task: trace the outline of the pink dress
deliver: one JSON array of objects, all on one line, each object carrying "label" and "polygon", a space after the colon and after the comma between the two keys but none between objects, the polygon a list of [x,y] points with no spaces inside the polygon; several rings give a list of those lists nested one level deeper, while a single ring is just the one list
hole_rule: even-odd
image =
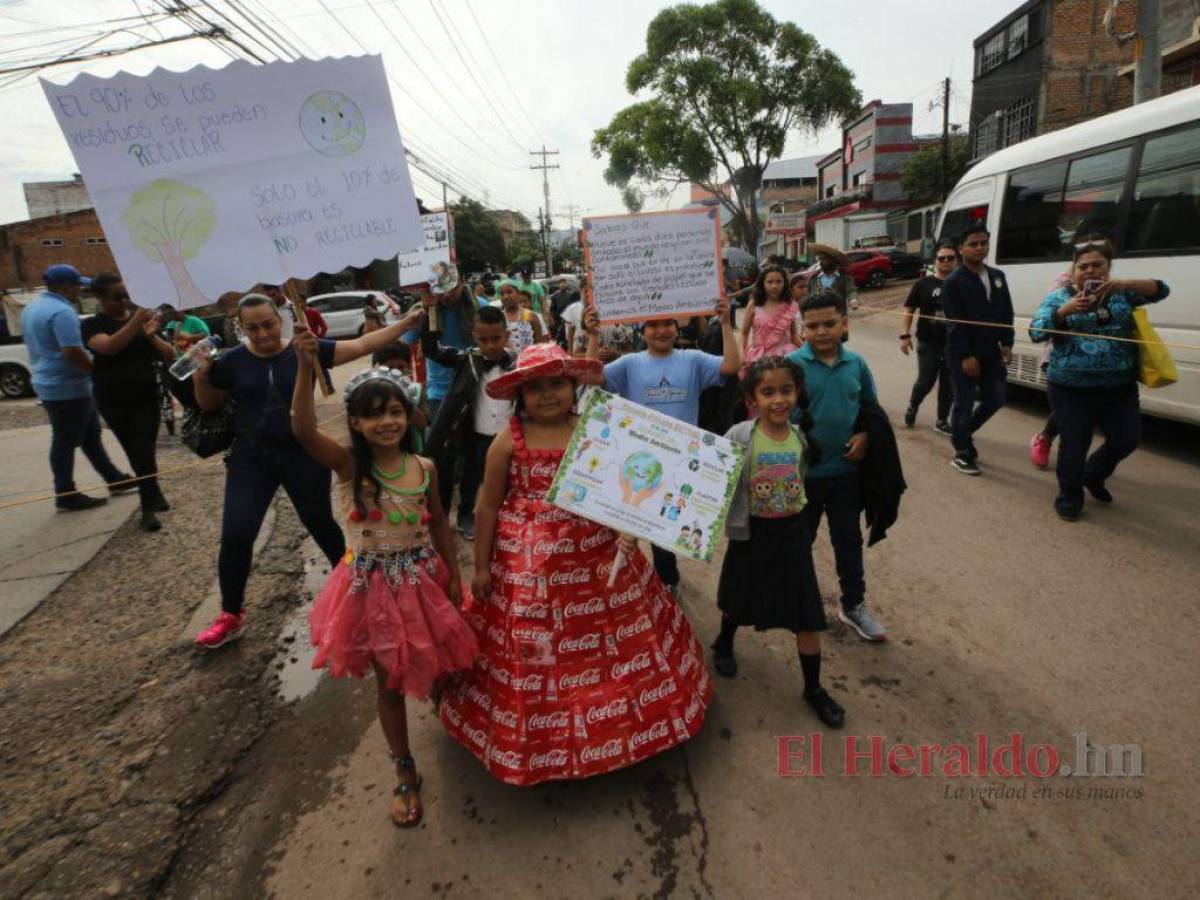
[{"label": "pink dress", "polygon": [[798,305],[794,302],[788,302],[777,307],[774,313],[767,313],[764,307],[756,307],[749,341],[747,346],[742,373],[746,371],[751,363],[763,357],[773,355],[786,356],[796,349],[792,339],[792,328],[798,314]]},{"label": "pink dress", "polygon": [[[472,666],[479,647],[470,625],[447,597],[448,571],[430,541],[427,505],[429,470],[424,468],[424,483],[418,489],[384,488],[376,503],[373,485],[364,485],[363,498],[367,512],[364,517],[354,510],[351,483],[338,484],[339,498],[346,517],[347,552],[328,578],[309,616],[311,642],[317,649],[312,668],[329,667],[331,675],[362,677],[372,671],[372,659],[388,672],[388,687],[418,698],[427,697],[438,678]],[[425,465],[412,456],[409,465]]]}]

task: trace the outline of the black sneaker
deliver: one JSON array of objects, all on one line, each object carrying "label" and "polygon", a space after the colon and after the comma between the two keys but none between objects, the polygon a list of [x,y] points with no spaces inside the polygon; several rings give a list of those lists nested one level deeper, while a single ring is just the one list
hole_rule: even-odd
[{"label": "black sneaker", "polygon": [[952,466],[958,471],[964,474],[975,476],[979,476],[981,471],[974,459],[963,455],[956,455],[952,460]]},{"label": "black sneaker", "polygon": [[912,428],[915,424],[917,412],[915,408],[909,406],[905,411],[903,419],[905,427]]},{"label": "black sneaker", "polygon": [[805,691],[804,699],[816,713],[819,719],[827,726],[834,729],[839,729],[844,726],[845,716],[844,710],[823,687],[819,686],[811,691]]},{"label": "black sneaker", "polygon": [[715,642],[712,646],[713,654],[713,666],[718,675],[731,679],[737,675],[738,667],[732,646]]},{"label": "black sneaker", "polygon": [[1071,522],[1077,521],[1080,517],[1081,513],[1081,506],[1061,499],[1056,499],[1054,506],[1056,512],[1060,519]]},{"label": "black sneaker", "polygon": [[138,483],[132,479],[136,477],[129,473],[119,472],[115,478],[108,480],[108,490],[111,495],[121,494],[138,490]]},{"label": "black sneaker", "polygon": [[473,516],[458,523],[457,528],[459,534],[467,541],[475,541],[475,525]]},{"label": "black sneaker", "polygon": [[61,496],[56,499],[56,508],[61,511],[81,511],[95,508],[107,504],[107,498],[95,498],[76,491]]},{"label": "black sneaker", "polygon": [[948,437],[952,435],[952,429],[948,421],[944,420],[940,420],[935,423],[934,428],[935,432]]},{"label": "black sneaker", "polygon": [[1113,496],[1107,489],[1102,482],[1087,482],[1084,486],[1091,496],[1098,501],[1107,504],[1113,503]]},{"label": "black sneaker", "polygon": [[145,531],[154,532],[161,530],[162,526],[160,521],[152,510],[144,510],[141,515],[140,524],[140,528]]}]

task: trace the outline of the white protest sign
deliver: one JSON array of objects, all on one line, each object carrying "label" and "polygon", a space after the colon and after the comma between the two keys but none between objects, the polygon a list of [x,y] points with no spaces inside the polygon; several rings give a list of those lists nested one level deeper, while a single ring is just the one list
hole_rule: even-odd
[{"label": "white protest sign", "polygon": [[122,73],[106,79],[82,74],[66,85],[41,82],[84,180],[111,249],[134,301],[149,308],[165,302],[183,309],[213,303],[221,293],[371,262],[419,245],[424,238],[381,58],[369,56],[252,65],[241,60],[216,70],[201,66],[181,73],[158,69],[143,77]]},{"label": "white protest sign", "polygon": [[433,293],[445,293],[458,285],[459,275],[454,260],[454,238],[452,217],[447,211],[420,216],[424,235],[423,247],[398,254],[399,285],[406,286],[429,284]]},{"label": "white protest sign", "polygon": [[702,561],[710,561],[722,538],[724,524],[743,464],[744,448],[692,425],[598,389],[591,389],[584,395],[579,419],[546,500],[570,512],[649,541],[665,549]]},{"label": "white protest sign", "polygon": [[719,220],[715,208],[698,207],[681,210],[583,219],[584,252],[592,298],[602,323],[634,321],[665,317],[710,314],[722,288],[722,280]]}]

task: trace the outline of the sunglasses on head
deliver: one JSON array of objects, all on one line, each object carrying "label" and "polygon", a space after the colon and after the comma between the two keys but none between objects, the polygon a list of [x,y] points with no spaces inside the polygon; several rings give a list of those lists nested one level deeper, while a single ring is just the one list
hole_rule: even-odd
[{"label": "sunglasses on head", "polygon": [[1083,252],[1091,250],[1106,250],[1111,248],[1107,241],[1086,241],[1086,242],[1074,244],[1074,248],[1076,252]]}]

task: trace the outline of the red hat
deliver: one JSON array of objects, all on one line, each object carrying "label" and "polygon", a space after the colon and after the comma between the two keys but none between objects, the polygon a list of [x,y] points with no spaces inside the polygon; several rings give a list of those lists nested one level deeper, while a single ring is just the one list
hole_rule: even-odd
[{"label": "red hat", "polygon": [[571,357],[558,344],[543,342],[529,346],[520,352],[514,369],[502,375],[486,385],[487,393],[495,399],[511,399],[517,392],[522,384],[533,380],[564,376],[585,384],[599,384],[603,382],[603,364],[598,360]]}]

